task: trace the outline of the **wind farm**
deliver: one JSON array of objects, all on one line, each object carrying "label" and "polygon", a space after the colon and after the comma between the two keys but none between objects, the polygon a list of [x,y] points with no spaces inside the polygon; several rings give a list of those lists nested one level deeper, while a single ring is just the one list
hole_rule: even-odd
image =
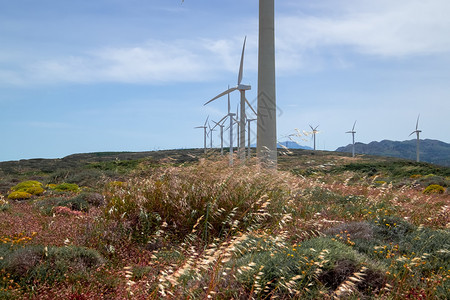
[{"label": "wind farm", "polygon": [[47,1],[4,1],[0,6],[2,47],[0,53],[0,106],[2,110],[0,160],[0,299],[283,299],[327,300],[362,299],[450,299],[450,149],[448,128],[450,51],[450,2],[405,0],[373,2],[363,1],[282,1],[138,0],[132,1]]}]

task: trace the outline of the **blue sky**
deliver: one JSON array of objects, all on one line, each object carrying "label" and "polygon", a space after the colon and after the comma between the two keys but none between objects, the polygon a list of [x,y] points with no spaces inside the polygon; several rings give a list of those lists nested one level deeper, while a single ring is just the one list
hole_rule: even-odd
[{"label": "blue sky", "polygon": [[[202,131],[192,127],[202,125],[208,115],[216,121],[226,113],[226,98],[204,107],[203,103],[236,83],[243,38],[247,36],[243,83],[253,85],[246,97],[252,102],[256,98],[257,70],[258,0],[186,0],[182,5],[180,0],[18,0],[14,1],[0,0],[0,136],[1,140],[0,161],[34,158],[57,158],[76,153],[103,151],[139,151],[199,147],[203,146]],[[283,142],[290,135],[318,124],[317,149],[333,150],[351,142],[351,136],[346,133],[357,119],[356,141],[408,140],[420,112],[421,137],[450,142],[450,0],[316,0],[278,0],[276,4],[276,61],[277,69],[278,139]],[[312,146],[311,136],[294,138],[303,145]],[[238,94],[232,94],[233,108],[238,104]],[[220,144],[217,135],[213,143]]]}]

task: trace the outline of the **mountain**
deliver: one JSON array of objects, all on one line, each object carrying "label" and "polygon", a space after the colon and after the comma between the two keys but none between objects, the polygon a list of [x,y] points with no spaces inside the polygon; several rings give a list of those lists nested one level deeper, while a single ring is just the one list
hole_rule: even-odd
[{"label": "mountain", "polygon": [[[287,147],[285,148],[292,149],[298,149],[313,150],[313,148],[306,146],[299,145],[298,143],[291,141],[286,141],[282,142],[279,142],[277,147],[280,148]],[[280,146],[281,145],[283,146]]]},{"label": "mountain", "polygon": [[[360,143],[355,143],[355,152],[359,154],[364,154],[384,156],[396,157],[414,160],[416,159],[416,139],[405,141],[395,141],[385,140],[378,142],[372,142],[368,144]],[[446,166],[450,166],[450,144],[436,140],[427,139],[423,140],[420,140],[420,161]],[[340,147],[335,151],[342,152],[352,152],[352,145],[350,144],[344,147]]]}]

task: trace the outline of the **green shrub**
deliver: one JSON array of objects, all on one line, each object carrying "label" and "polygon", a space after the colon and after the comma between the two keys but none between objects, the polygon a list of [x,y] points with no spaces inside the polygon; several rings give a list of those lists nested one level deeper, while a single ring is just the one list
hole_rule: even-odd
[{"label": "green shrub", "polygon": [[41,195],[43,194],[45,190],[41,187],[30,187],[25,190],[24,191],[36,196]]},{"label": "green shrub", "polygon": [[423,193],[426,194],[443,194],[445,192],[445,188],[441,186],[436,184],[431,184],[433,185],[430,185],[426,188],[424,189]]},{"label": "green shrub", "polygon": [[54,207],[62,206],[70,208],[71,210],[82,211],[87,212],[89,209],[90,204],[87,202],[83,196],[78,195],[78,196],[66,198],[67,197],[52,197],[44,199],[41,199],[35,202],[35,206],[39,208],[43,212],[46,214],[51,215]]},{"label": "green shrub", "polygon": [[39,182],[34,180],[28,180],[30,181],[26,181],[18,183],[18,184],[11,188],[12,191],[24,191],[27,189],[31,187],[41,187],[42,185],[43,184]]},{"label": "green shrub", "polygon": [[8,199],[15,200],[26,200],[31,198],[32,196],[32,194],[26,192],[20,191],[13,191],[15,192],[11,192],[8,196]]},{"label": "green shrub", "polygon": [[80,187],[76,184],[72,183],[62,183],[53,187],[52,189],[59,192],[75,192],[75,193],[80,191]]},{"label": "green shrub", "polygon": [[237,280],[251,290],[255,284],[255,278],[257,278],[258,284],[262,284],[262,290],[258,296],[264,299],[268,295],[284,296],[291,292],[288,288],[308,294],[306,298],[314,298],[313,293],[319,290],[324,286],[331,291],[357,272],[364,268],[365,282],[357,285],[357,289],[361,292],[368,295],[375,290],[380,290],[386,281],[384,273],[387,267],[374,263],[369,257],[359,253],[349,246],[329,238],[321,237],[311,239],[289,247],[279,247],[275,241],[255,239],[238,250],[244,255],[229,263],[238,269]]},{"label": "green shrub", "polygon": [[26,246],[15,250],[5,257],[0,265],[11,275],[14,280],[26,283],[35,282],[42,282],[53,283],[59,281],[63,281],[71,278],[76,280],[81,278],[88,279],[88,274],[97,267],[105,262],[103,258],[96,250],[83,247],[70,246],[62,247],[46,247],[38,245]]},{"label": "green shrub", "polygon": [[44,189],[42,187],[42,183],[39,182],[34,180],[30,180],[28,181],[20,182],[20,183],[12,187],[11,190],[13,192],[24,192],[28,193],[32,195],[40,195],[44,193]]}]

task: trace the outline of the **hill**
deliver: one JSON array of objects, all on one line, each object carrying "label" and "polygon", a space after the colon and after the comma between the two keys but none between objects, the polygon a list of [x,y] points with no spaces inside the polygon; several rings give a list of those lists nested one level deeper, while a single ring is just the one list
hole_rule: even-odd
[{"label": "hill", "polygon": [[147,152],[111,152],[76,154],[60,159],[39,159],[0,163],[0,299],[64,299],[267,299],[271,298],[316,300],[339,299],[438,299],[450,299],[450,206],[450,168],[398,158],[364,155],[353,158],[347,153],[280,148],[278,170],[261,168],[255,159],[229,166],[228,157],[220,155],[218,150],[184,149]]},{"label": "hill", "polygon": [[[396,157],[412,160],[416,160],[416,139],[405,141],[395,141],[385,140],[378,142],[375,141],[368,144],[360,143],[355,143],[355,152],[358,154],[365,154],[381,156]],[[426,139],[420,141],[420,160],[426,162],[446,166],[450,166],[450,144],[445,143],[437,140]],[[350,144],[344,147],[340,147],[335,151],[342,152],[352,152],[352,145]]]}]

